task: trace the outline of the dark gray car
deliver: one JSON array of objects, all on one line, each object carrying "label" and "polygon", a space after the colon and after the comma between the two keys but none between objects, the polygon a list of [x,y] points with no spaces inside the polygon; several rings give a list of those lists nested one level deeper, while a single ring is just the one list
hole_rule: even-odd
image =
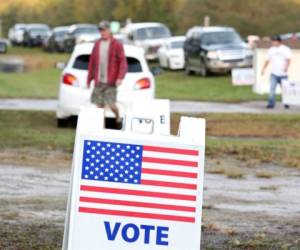
[{"label": "dark gray car", "polygon": [[185,70],[188,75],[195,72],[205,77],[209,73],[226,73],[235,68],[251,67],[252,65],[253,53],[247,46],[235,29],[228,27],[201,27],[197,26],[190,29],[186,35],[186,41],[184,45],[185,63]]},{"label": "dark gray car", "polygon": [[90,24],[75,24],[70,26],[68,31],[65,35],[64,40],[64,48],[65,52],[71,53],[73,50],[76,44],[76,41],[79,36],[83,34],[99,34],[99,31],[96,25]]},{"label": "dark gray car", "polygon": [[64,39],[67,32],[68,32],[69,26],[58,26],[60,27],[55,27],[51,32],[49,37],[45,40],[43,46],[46,51],[53,52],[64,52]]},{"label": "dark gray car", "polygon": [[45,39],[48,37],[50,30],[49,26],[45,24],[30,24],[26,26],[24,34],[24,38],[23,42],[24,46],[30,47],[35,46],[41,46],[43,43],[44,39]]}]

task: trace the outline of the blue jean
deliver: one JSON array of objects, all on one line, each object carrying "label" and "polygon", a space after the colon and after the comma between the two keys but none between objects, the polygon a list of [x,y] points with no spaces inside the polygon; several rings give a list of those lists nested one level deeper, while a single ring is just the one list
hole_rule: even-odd
[{"label": "blue jean", "polygon": [[271,74],[270,79],[270,90],[268,104],[270,106],[275,106],[276,96],[276,90],[277,84],[280,84],[281,86],[282,80],[288,79],[286,75],[280,76],[276,76],[278,75]]}]

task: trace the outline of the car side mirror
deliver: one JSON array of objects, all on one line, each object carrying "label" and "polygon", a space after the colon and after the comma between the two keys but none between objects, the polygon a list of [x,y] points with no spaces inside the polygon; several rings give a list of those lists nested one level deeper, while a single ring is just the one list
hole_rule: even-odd
[{"label": "car side mirror", "polygon": [[159,75],[163,72],[161,68],[159,67],[152,67],[151,70],[152,74],[155,76]]}]

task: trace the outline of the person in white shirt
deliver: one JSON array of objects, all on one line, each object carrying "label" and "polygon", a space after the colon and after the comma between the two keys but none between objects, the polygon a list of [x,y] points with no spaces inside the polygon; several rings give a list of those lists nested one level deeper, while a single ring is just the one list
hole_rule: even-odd
[{"label": "person in white shirt", "polygon": [[[275,106],[276,96],[275,97],[276,88],[277,84],[281,84],[282,80],[289,78],[287,74],[289,66],[291,62],[291,52],[290,48],[282,44],[282,41],[280,36],[273,36],[272,38],[271,36],[272,43],[272,47],[268,50],[267,55],[267,59],[264,64],[262,70],[261,74],[264,75],[266,69],[269,63],[271,62],[271,67],[270,86],[270,90],[267,108],[274,108]],[[285,108],[289,108],[289,106],[285,104]]]}]

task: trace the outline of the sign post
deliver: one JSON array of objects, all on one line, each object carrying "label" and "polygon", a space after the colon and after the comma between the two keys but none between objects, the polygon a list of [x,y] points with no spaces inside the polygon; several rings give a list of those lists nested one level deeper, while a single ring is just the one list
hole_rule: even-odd
[{"label": "sign post", "polygon": [[[88,133],[84,129],[77,128],[72,178],[64,239],[63,249],[142,250],[170,249],[175,250],[200,250],[202,207],[202,200],[204,168],[205,132],[205,119],[182,117],[179,128],[178,136],[164,135],[157,125],[151,130],[138,128],[138,124],[132,125],[135,119],[126,119],[125,131],[102,129]],[[92,114],[92,110],[83,110],[79,116],[79,123],[88,111]],[[144,116],[140,120],[152,120],[155,124],[159,119]],[[97,116],[89,115],[90,119]],[[88,124],[94,121],[89,120]]]}]

